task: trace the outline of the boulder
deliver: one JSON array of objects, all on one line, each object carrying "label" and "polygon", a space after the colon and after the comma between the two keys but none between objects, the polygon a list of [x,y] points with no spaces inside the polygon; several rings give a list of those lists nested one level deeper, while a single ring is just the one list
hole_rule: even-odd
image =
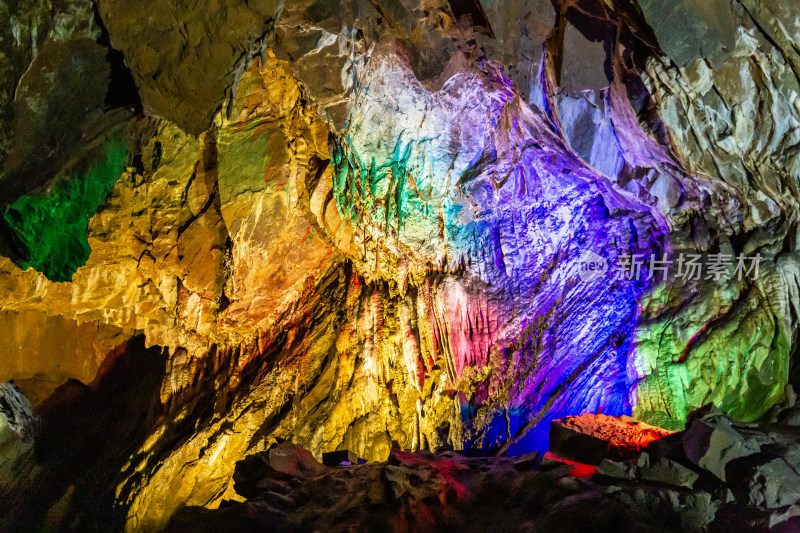
[{"label": "boulder", "polygon": [[637,467],[634,463],[615,461],[608,459],[604,459],[596,469],[596,474],[600,476],[604,476],[617,479],[632,480],[636,478]]},{"label": "boulder", "polygon": [[758,453],[761,449],[755,439],[744,436],[733,427],[732,420],[711,405],[692,414],[687,424],[687,429],[683,439],[684,451],[688,460],[718,477],[722,481],[726,481],[726,466],[735,459]]},{"label": "boulder", "polygon": [[32,448],[39,424],[38,418],[34,413],[29,401],[13,382],[0,383],[0,495],[12,481],[15,476],[13,469],[19,458]]},{"label": "boulder", "polygon": [[757,467],[749,481],[748,490],[750,505],[765,507],[769,509],[775,509],[797,504],[800,499],[800,476],[795,469],[782,458],[777,458]]},{"label": "boulder", "polygon": [[640,456],[638,463],[638,469],[639,475],[642,480],[663,483],[676,486],[691,488],[700,475],[676,461],[664,458],[659,458],[651,462],[646,452]]},{"label": "boulder", "polygon": [[287,441],[273,446],[269,450],[248,456],[244,460],[237,462],[233,477],[235,490],[240,494],[250,497],[261,493],[280,482],[292,479],[304,479],[326,471],[327,467],[317,461],[309,451],[302,447]]},{"label": "boulder", "polygon": [[584,414],[555,420],[551,423],[550,440],[551,451],[561,457],[588,464],[599,465],[604,459],[623,460],[635,458],[650,443],[674,432],[646,424],[629,417],[613,417],[600,414]]},{"label": "boulder", "polygon": [[4,442],[11,434],[22,441],[30,443],[34,439],[38,422],[37,418],[29,401],[20,390],[13,382],[0,383],[0,437],[0,443]]}]

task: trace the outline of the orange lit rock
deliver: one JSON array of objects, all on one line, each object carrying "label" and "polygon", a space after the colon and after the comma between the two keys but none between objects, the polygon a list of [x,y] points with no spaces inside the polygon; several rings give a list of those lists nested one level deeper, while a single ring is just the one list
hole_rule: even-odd
[{"label": "orange lit rock", "polygon": [[675,432],[652,426],[628,417],[613,417],[600,414],[584,414],[555,420],[551,423],[550,438],[550,450],[561,457],[598,466],[603,459],[622,460],[635,458],[652,442]]}]

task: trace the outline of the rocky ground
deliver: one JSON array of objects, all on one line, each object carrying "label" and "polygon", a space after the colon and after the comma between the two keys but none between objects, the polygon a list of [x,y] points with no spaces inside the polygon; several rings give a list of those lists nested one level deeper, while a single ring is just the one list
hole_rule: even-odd
[{"label": "rocky ground", "polygon": [[798,531],[800,520],[800,409],[782,410],[771,423],[740,425],[711,405],[691,414],[685,430],[672,433],[629,419],[586,414],[552,422],[551,440],[556,448],[540,459],[537,452],[517,457],[470,457],[454,451],[408,453],[394,449],[386,462],[359,465],[323,466],[304,448],[286,441],[237,463],[234,478],[238,499],[224,501],[216,511],[187,506],[172,517],[167,532],[256,531],[485,531]]}]

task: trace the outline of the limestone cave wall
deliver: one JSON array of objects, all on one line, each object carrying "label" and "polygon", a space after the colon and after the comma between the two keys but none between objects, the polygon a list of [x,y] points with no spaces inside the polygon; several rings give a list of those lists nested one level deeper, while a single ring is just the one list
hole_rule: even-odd
[{"label": "limestone cave wall", "polygon": [[[35,526],[78,527],[102,518],[129,530],[158,529],[183,505],[215,506],[232,495],[235,462],[287,439],[320,455],[347,448],[369,460],[385,460],[391,449],[456,449],[476,455],[546,450],[550,420],[586,412],[630,416],[669,429],[681,429],[690,411],[711,402],[738,421],[755,421],[784,399],[786,385],[794,382],[800,308],[800,127],[800,8],[789,0],[273,0],[145,1],[22,0],[0,4],[0,381],[13,380],[43,419],[39,441],[10,422],[0,428],[7,460],[0,462],[0,494],[40,512]],[[81,473],[59,471],[55,434],[110,441],[75,460]],[[699,276],[684,275],[690,257],[704,268]],[[586,258],[607,269],[587,277]],[[64,426],[62,419],[93,420]]]}]

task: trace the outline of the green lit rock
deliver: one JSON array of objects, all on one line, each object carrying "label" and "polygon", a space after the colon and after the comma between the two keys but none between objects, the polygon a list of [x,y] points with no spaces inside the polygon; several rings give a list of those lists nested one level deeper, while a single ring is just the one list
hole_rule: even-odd
[{"label": "green lit rock", "polygon": [[34,193],[20,198],[4,210],[3,219],[13,233],[25,260],[20,266],[24,268],[30,266],[43,273],[53,281],[70,281],[74,272],[86,262],[91,251],[86,235],[86,230],[89,220],[111,190],[122,172],[128,153],[126,145],[119,141],[109,141],[104,148],[101,157],[83,176],[73,177],[57,182],[46,193]]}]

